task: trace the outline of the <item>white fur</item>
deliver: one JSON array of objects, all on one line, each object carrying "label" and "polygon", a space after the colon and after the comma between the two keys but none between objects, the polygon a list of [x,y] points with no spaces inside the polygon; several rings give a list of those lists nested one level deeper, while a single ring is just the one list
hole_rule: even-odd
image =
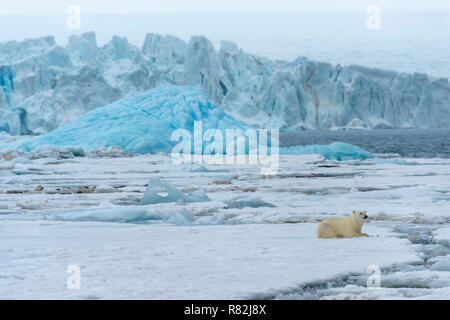
[{"label": "white fur", "polygon": [[366,211],[353,211],[352,215],[348,217],[344,218],[338,217],[332,217],[326,219],[320,223],[317,229],[317,234],[318,238],[348,238],[366,236],[370,236],[361,232],[365,216],[367,218]]}]

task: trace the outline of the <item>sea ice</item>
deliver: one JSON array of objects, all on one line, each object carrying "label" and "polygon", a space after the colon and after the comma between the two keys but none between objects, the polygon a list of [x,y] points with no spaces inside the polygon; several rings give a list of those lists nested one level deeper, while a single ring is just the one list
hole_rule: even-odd
[{"label": "sea ice", "polygon": [[[32,159],[25,154],[30,161],[0,161],[0,297],[7,298],[173,298],[272,298],[287,292],[298,292],[302,286],[333,282],[355,273],[365,276],[368,265],[377,264],[383,269],[384,284],[394,287],[369,290],[365,285],[327,291],[328,298],[444,298],[449,296],[449,273],[447,267],[448,241],[450,237],[448,204],[450,185],[447,179],[450,169],[448,159],[416,159],[416,166],[393,163],[380,164],[375,161],[323,161],[322,156],[281,155],[278,175],[271,177],[262,176],[257,165],[208,165],[206,170],[193,170],[198,164],[175,166],[168,154],[150,154],[119,158],[78,157],[56,160],[46,158]],[[327,240],[317,239],[315,233],[317,222],[331,216],[345,216],[355,209],[367,210],[370,220],[362,229],[374,237],[366,238]],[[180,201],[139,205],[149,179],[163,177],[186,196],[204,197],[203,189],[211,200],[206,202],[188,202]],[[66,268],[69,263],[79,265],[82,273],[82,290],[67,290],[65,284],[67,279]],[[244,195],[243,200],[258,199],[277,207],[226,208],[227,202]],[[216,179],[229,179],[228,184],[215,184]],[[424,224],[430,224],[429,233],[422,231]],[[428,259],[430,252],[442,255]],[[168,194],[167,190],[159,188],[156,192]],[[408,231],[408,239],[403,231],[403,225]],[[418,242],[428,243],[425,247]]]},{"label": "sea ice", "polygon": [[444,245],[450,246],[450,227],[442,227],[435,231],[435,235],[433,238],[433,239],[436,243],[440,243]]},{"label": "sea ice", "polygon": [[229,209],[240,209],[248,207],[254,208],[265,207],[269,207],[273,208],[277,206],[270,203],[264,201],[257,197],[251,196],[239,196],[226,201],[225,200],[226,208]]},{"label": "sea ice", "polygon": [[49,217],[49,220],[76,221],[86,221],[109,222],[118,222],[123,223],[130,222],[137,223],[141,222],[154,223],[183,224],[191,224],[194,220],[194,216],[187,209],[182,208],[174,212],[161,213],[157,212],[152,212],[144,208],[130,207],[122,207],[118,208],[105,208],[83,209],[74,210],[56,214]]},{"label": "sea ice", "polygon": [[[89,299],[249,299],[268,298],[296,289],[299,285],[329,280],[354,273],[365,273],[369,265],[376,264],[384,268],[398,262],[408,263],[419,260],[412,245],[406,240],[386,235],[382,228],[369,225],[369,232],[383,233],[382,237],[329,240],[317,239],[315,235],[315,224],[278,224],[219,226],[179,226],[126,224],[95,222],[41,221],[0,221],[0,272],[0,299]],[[68,290],[65,284],[70,274],[66,273],[68,265],[78,265],[81,272],[81,290]]]},{"label": "sea ice", "polygon": [[210,200],[203,190],[192,191],[187,194],[180,191],[169,183],[165,181],[155,178],[151,178],[149,182],[143,198],[141,201],[142,206],[143,205],[173,202],[181,201],[185,203],[194,202],[201,202],[210,201]]},{"label": "sea ice", "polygon": [[[443,257],[440,259],[430,267],[430,270],[443,271],[450,271],[450,256],[448,255],[444,257]],[[450,287],[450,282],[449,285]]]}]

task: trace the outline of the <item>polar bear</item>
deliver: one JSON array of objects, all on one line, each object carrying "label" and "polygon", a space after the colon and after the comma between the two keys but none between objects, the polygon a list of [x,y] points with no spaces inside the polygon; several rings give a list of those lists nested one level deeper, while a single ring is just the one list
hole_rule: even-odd
[{"label": "polar bear", "polygon": [[337,217],[331,217],[326,219],[320,223],[317,229],[317,234],[318,238],[348,238],[366,236],[364,237],[369,237],[369,235],[361,232],[362,227],[364,220],[368,218],[366,211],[353,211],[351,216],[345,218]]}]

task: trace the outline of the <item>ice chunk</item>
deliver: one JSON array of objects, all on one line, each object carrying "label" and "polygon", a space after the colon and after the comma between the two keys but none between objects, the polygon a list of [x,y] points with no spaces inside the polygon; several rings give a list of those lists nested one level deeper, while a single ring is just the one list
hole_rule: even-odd
[{"label": "ice chunk", "polygon": [[206,167],[207,166],[202,165],[196,168],[192,168],[191,171],[192,172],[211,172],[211,170]]},{"label": "ice chunk", "polygon": [[435,231],[435,235],[433,238],[433,240],[437,243],[444,244],[442,245],[450,246],[450,227],[442,227]]},{"label": "ice chunk", "polygon": [[210,200],[203,190],[199,190],[195,191],[185,194],[169,183],[165,181],[155,178],[151,178],[149,182],[143,198],[141,201],[141,205],[145,205],[152,204],[174,202],[181,201],[185,203],[192,202],[205,202]]},{"label": "ice chunk", "polygon": [[[210,169],[208,168],[204,165],[200,165],[200,166],[193,168],[191,168],[190,172],[205,172],[203,173],[212,172],[229,172],[229,170],[227,169]],[[230,179],[231,181],[231,176]]]},{"label": "ice chunk", "polygon": [[160,203],[175,202],[179,200],[185,201],[186,195],[173,186],[169,183],[159,179],[153,178],[149,180],[148,186],[141,201],[142,206],[143,205]]},{"label": "ice chunk", "polygon": [[435,263],[430,267],[430,270],[439,271],[450,271],[450,255],[444,257]]},{"label": "ice chunk", "polygon": [[8,61],[21,60],[27,57],[40,54],[55,46],[55,41],[54,37],[50,36],[43,37],[34,39],[27,39],[21,42],[11,41],[4,43],[0,43],[0,56],[4,61]]},{"label": "ice chunk", "polygon": [[374,158],[374,155],[359,147],[353,145],[340,142],[336,142],[329,145],[317,145],[297,146],[285,148],[280,148],[280,154],[302,155],[303,154],[318,154],[322,155],[325,159],[329,160],[331,159],[340,161],[351,160],[364,160]]},{"label": "ice chunk", "polygon": [[188,192],[187,196],[189,201],[187,202],[206,202],[211,200],[207,195],[203,189],[199,189],[201,190],[196,190]]},{"label": "ice chunk", "polygon": [[113,222],[120,222],[122,223],[133,222],[162,223],[187,224],[194,222],[194,215],[189,211],[183,208],[175,212],[161,213],[148,211],[144,208],[128,207],[120,207],[118,208],[105,208],[85,209],[73,210],[57,214],[52,217],[56,220],[71,221],[90,221]]},{"label": "ice chunk", "polygon": [[[96,221],[119,222],[124,222],[146,220],[153,218],[148,214],[146,209],[136,208],[101,208],[97,209],[92,209],[74,210],[55,215],[56,220],[73,221]],[[156,219],[159,217],[155,217]]]},{"label": "ice chunk", "polygon": [[228,94],[231,88],[231,84],[225,75],[225,72],[222,67],[218,56],[213,45],[209,40],[202,36],[195,36],[192,37],[186,52],[185,75],[186,84],[193,85],[198,85],[200,84],[210,98],[215,102],[222,103],[224,99]]},{"label": "ice chunk", "polygon": [[71,35],[69,39],[68,43],[66,47],[72,60],[76,63],[82,64],[89,63],[101,63],[101,56],[97,46],[96,37],[94,32],[88,32],[81,35],[82,36],[75,35]]},{"label": "ice chunk", "polygon": [[264,201],[257,197],[239,196],[232,199],[225,201],[226,205],[226,209],[240,209],[248,207],[254,208],[265,207],[276,207],[276,206],[270,203]]},{"label": "ice chunk", "polygon": [[102,50],[105,55],[109,58],[114,60],[127,59],[125,58],[132,59],[140,52],[138,48],[133,45],[129,44],[127,39],[124,37],[113,36],[112,40],[106,44]]},{"label": "ice chunk", "polygon": [[146,35],[142,49],[143,54],[149,56],[155,64],[159,67],[169,67],[173,66],[177,64],[183,64],[184,62],[187,46],[187,44],[182,40],[178,38],[168,35],[164,36],[157,34],[150,33]]}]

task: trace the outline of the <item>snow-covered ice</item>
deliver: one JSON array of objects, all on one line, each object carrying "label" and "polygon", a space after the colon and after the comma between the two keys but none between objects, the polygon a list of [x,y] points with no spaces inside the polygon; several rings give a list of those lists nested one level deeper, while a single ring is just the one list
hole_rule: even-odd
[{"label": "snow-covered ice", "polygon": [[[52,208],[91,209],[105,202],[115,206],[129,205],[139,206],[150,178],[163,179],[185,194],[202,189],[211,200],[207,202],[184,203],[184,207],[203,217],[207,216],[224,218],[231,223],[250,223],[315,221],[329,215],[346,215],[353,209],[366,209],[373,220],[427,223],[447,223],[450,212],[446,208],[449,197],[450,182],[445,178],[450,172],[449,159],[414,159],[415,166],[401,163],[378,163],[377,159],[358,160],[341,162],[313,156],[281,155],[280,168],[276,176],[262,176],[258,165],[207,165],[205,170],[196,170],[197,164],[174,165],[169,155],[160,154],[105,158],[97,157],[76,157],[64,159],[41,158],[24,161],[0,161],[1,174],[0,187],[0,204],[9,208],[7,212],[0,211],[0,219],[7,219],[18,216],[23,218],[46,214],[46,210],[26,211],[18,209],[15,203],[29,201],[45,209],[48,203]],[[245,210],[233,209],[221,210],[226,206],[226,202],[245,194],[264,201],[275,206]],[[176,202],[154,204],[147,206],[159,209],[181,205]],[[38,185],[42,186],[42,191],[34,191]]]},{"label": "snow-covered ice", "polygon": [[160,179],[153,178],[149,180],[148,186],[140,203],[143,205],[152,204],[172,202],[180,201],[185,203],[188,202],[199,202],[210,201],[210,200],[203,190],[199,190],[191,191],[186,194],[180,191],[169,183]]},{"label": "snow-covered ice", "polygon": [[[448,298],[448,235],[450,182],[446,178],[450,173],[449,159],[373,159],[344,161],[326,160],[323,156],[305,155],[280,155],[280,170],[276,176],[263,176],[258,165],[201,165],[195,164],[174,165],[169,155],[157,154],[121,156],[114,152],[103,157],[87,154],[83,156],[60,157],[60,153],[52,153],[44,157],[25,157],[26,161],[0,160],[0,251],[0,298],[84,298],[88,299],[121,298],[305,298],[305,287],[318,288],[327,283],[343,284],[322,291],[315,298]],[[357,209],[366,209],[370,218],[363,231],[375,236],[371,238],[332,240],[316,240],[315,232],[318,221],[331,216],[344,216]],[[185,195],[203,190],[210,202],[155,202],[140,204],[151,179],[162,179]],[[381,290],[370,290],[363,283],[369,265],[379,265],[383,270]],[[67,290],[67,265],[79,265],[82,273],[81,290]]]},{"label": "snow-covered ice", "polygon": [[137,223],[141,222],[158,223],[189,224],[194,220],[193,214],[188,210],[181,208],[172,212],[169,209],[164,212],[152,212],[144,208],[135,207],[117,208],[107,207],[105,208],[83,209],[77,210],[73,210],[47,217],[47,219],[69,221],[91,221],[114,222],[132,222]]},{"label": "snow-covered ice", "polygon": [[[315,238],[315,224],[275,225],[271,224],[255,225],[196,227],[150,226],[111,223],[101,224],[92,222],[88,223],[0,221],[0,249],[2,256],[0,263],[0,298],[21,298],[118,299],[122,298],[145,299],[236,299],[269,297],[292,289],[305,282],[322,281],[354,272],[365,273],[368,265],[376,264],[387,267],[397,262],[414,262],[418,260],[414,252],[414,248],[407,240],[397,238],[374,226],[368,227],[368,232],[377,233],[381,237],[325,241]],[[81,290],[68,290],[66,286],[68,265],[78,265],[81,270]]]},{"label": "snow-covered ice", "polygon": [[434,232],[434,240],[439,243],[446,244],[444,245],[450,246],[450,227],[443,227],[438,230]]}]

